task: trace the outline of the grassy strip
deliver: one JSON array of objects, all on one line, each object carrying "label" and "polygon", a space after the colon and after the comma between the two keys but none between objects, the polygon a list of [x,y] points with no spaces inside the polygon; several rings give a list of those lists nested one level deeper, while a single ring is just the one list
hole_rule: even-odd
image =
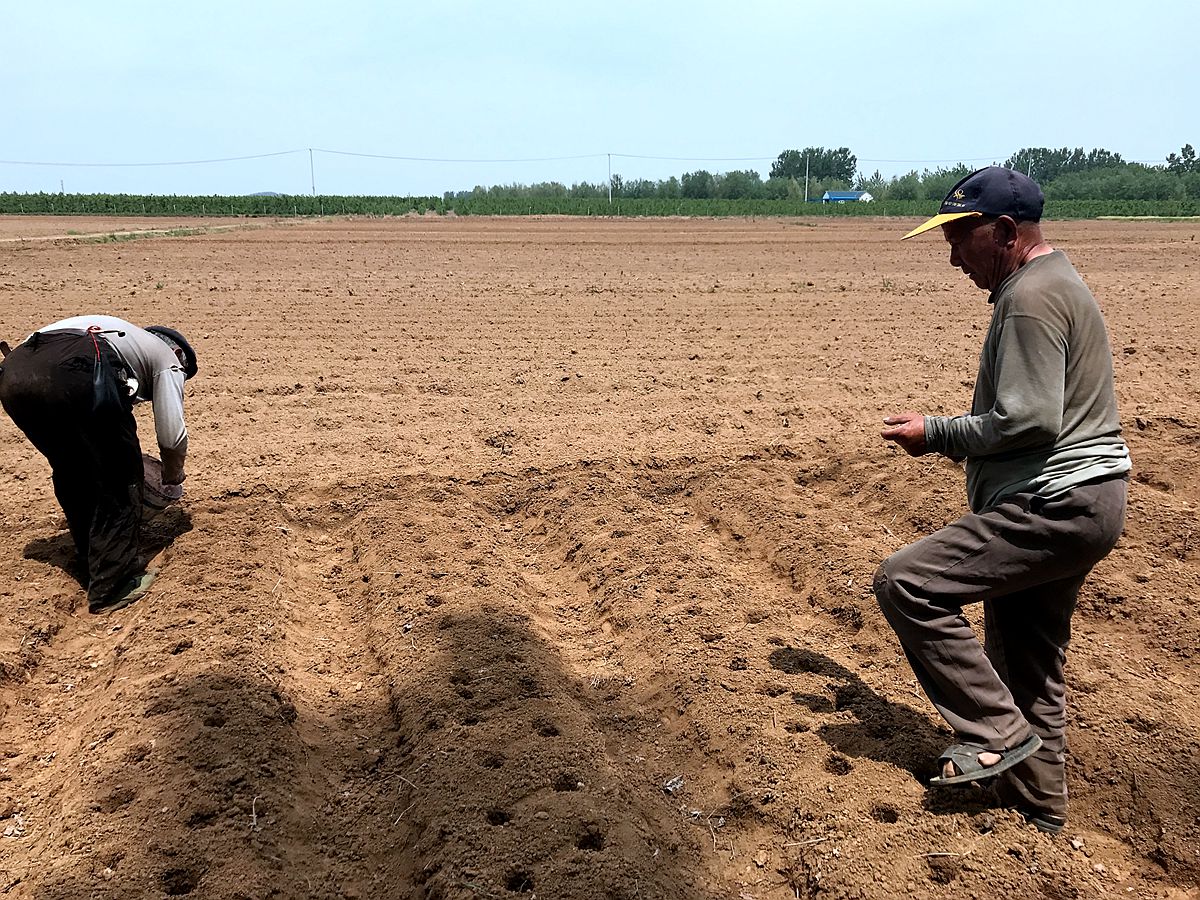
[{"label": "grassy strip", "polygon": [[[616,198],[611,202],[594,199],[531,197],[477,197],[449,201],[434,197],[324,196],[212,197],[0,193],[0,214],[35,215],[269,217],[344,215],[389,216],[420,214],[499,215],[654,216],[716,217],[725,216],[876,216],[921,217],[936,213],[937,203],[930,201],[880,201],[868,203],[822,204],[793,199],[767,200]],[[1047,219],[1085,219],[1105,216],[1182,218],[1200,216],[1200,200],[1050,200],[1045,207]]]}]

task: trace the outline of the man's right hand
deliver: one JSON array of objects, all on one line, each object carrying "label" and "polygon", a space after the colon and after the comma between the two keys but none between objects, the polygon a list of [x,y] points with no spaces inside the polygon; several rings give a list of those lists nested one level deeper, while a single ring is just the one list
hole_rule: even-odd
[{"label": "man's right hand", "polygon": [[914,412],[907,412],[890,416],[884,419],[885,428],[881,432],[881,437],[886,440],[894,442],[912,456],[919,456],[928,452],[926,445],[924,416]]}]

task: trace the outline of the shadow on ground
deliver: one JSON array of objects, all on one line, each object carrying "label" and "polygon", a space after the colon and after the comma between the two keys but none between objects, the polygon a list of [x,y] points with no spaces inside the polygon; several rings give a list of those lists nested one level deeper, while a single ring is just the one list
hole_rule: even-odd
[{"label": "shadow on ground", "polygon": [[[178,537],[190,531],[193,527],[190,513],[182,506],[173,506],[157,514],[146,513],[142,524],[140,544],[143,557],[148,560],[170,547]],[[86,572],[77,556],[74,544],[69,531],[62,531],[51,536],[35,538],[26,544],[23,555],[26,559],[41,562],[61,570],[85,588],[87,581]]]},{"label": "shadow on ground", "polygon": [[772,667],[788,674],[812,674],[828,679],[827,693],[817,694],[796,692],[792,699],[815,713],[831,713],[849,709],[858,721],[827,723],[815,730],[831,747],[848,756],[869,758],[907,770],[922,782],[936,774],[936,759],[950,739],[947,733],[934,726],[929,718],[904,705],[891,702],[878,694],[858,676],[833,659],[809,649],[786,647],[773,651],[768,658]]},{"label": "shadow on ground", "polygon": [[[63,767],[80,769],[79,785],[64,785],[61,816],[44,846],[65,846],[39,875],[34,897],[59,900],[137,896],[467,898],[536,895],[564,898],[716,898],[703,884],[688,826],[659,791],[641,789],[622,761],[608,758],[596,721],[624,711],[566,672],[556,652],[512,610],[493,608],[444,618],[435,641],[414,660],[396,652],[384,669],[392,685],[383,695],[341,690],[319,709],[307,708],[267,662],[214,647],[202,670],[142,680],[140,689],[115,678],[95,701],[111,710],[109,738]],[[397,634],[394,648],[413,652],[408,640]]]}]

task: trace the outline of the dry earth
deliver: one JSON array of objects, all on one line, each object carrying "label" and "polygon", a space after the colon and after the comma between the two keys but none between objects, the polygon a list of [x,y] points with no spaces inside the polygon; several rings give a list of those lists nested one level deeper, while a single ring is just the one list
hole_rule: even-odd
[{"label": "dry earth", "polygon": [[44,462],[3,416],[0,432],[0,897],[701,898],[1195,898],[1200,862],[1200,532],[1197,223],[1050,223],[1048,233],[1076,262],[1107,313],[1135,473],[1126,535],[1083,590],[1069,665],[1071,823],[1053,840],[971,793],[930,795],[921,786],[948,735],[917,687],[868,588],[878,560],[964,511],[962,473],[947,461],[908,458],[878,440],[879,421],[890,411],[957,412],[967,405],[989,308],[932,239],[900,244],[901,221],[421,219],[309,222],[116,243],[25,238],[117,230],[114,222],[0,219],[0,274],[0,335],[12,341],[51,320],[90,309],[183,328],[202,355],[186,406],[193,442],[185,500],[149,524],[145,544],[166,561],[154,594],[123,612],[88,615]]}]

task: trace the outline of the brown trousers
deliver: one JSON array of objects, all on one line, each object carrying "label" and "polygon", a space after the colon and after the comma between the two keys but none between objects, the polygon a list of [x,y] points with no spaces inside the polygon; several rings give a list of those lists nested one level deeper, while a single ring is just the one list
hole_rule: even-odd
[{"label": "brown trousers", "polygon": [[[1007,783],[1032,811],[1066,815],[1064,662],[1076,596],[1088,572],[1111,551],[1122,531],[1128,486],[1124,477],[1085,484],[1049,500],[1032,494],[1014,494],[987,511],[966,516],[893,554],[878,568],[873,587],[883,613],[895,631],[922,688],[961,740],[999,751],[1010,748],[1037,732],[1044,742],[1039,751],[1007,773]],[[962,613],[964,605],[984,603],[985,643],[981,644]]]}]

